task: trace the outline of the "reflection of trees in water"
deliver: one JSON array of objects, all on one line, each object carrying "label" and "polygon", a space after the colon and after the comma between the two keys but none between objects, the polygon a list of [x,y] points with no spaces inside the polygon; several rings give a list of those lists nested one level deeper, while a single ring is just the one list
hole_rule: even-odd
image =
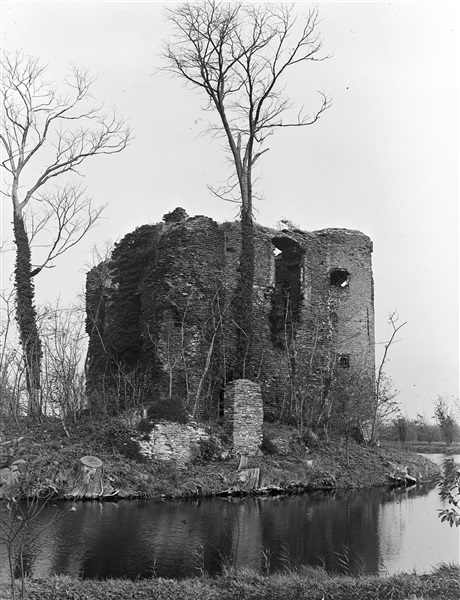
[{"label": "reflection of trees in water", "polygon": [[415,488],[340,491],[291,497],[234,499],[206,499],[195,501],[159,502],[152,501],[107,503],[94,502],[76,503],[76,512],[68,512],[46,532],[38,548],[34,549],[30,556],[31,571],[34,576],[58,573],[87,577],[113,577],[188,576],[200,570],[219,572],[224,561],[261,570],[263,566],[263,550],[269,556],[271,570],[304,564],[323,565],[327,570],[374,573],[379,571],[380,550],[381,546],[393,551],[388,539],[394,540],[396,552],[398,533],[391,528],[404,526],[401,520],[390,518],[390,524],[381,525],[382,511],[385,507],[396,511],[402,498],[427,494],[431,486],[419,486]]},{"label": "reflection of trees in water", "polygon": [[[97,502],[78,503],[76,512],[71,512],[69,503],[60,502],[57,508],[51,505],[44,508],[37,518],[28,525],[28,530],[23,549],[23,561],[26,574],[35,577],[45,576],[52,573],[61,574],[68,574],[75,577],[81,574],[83,564],[87,553],[91,554],[93,547],[97,553],[97,542],[103,519],[103,513],[117,508],[116,505],[104,504]],[[19,556],[15,556],[15,571],[20,572]]]},{"label": "reflection of trees in water", "polygon": [[174,576],[194,575],[199,570],[214,572],[220,570],[223,557],[230,556],[235,523],[225,501],[215,501],[203,500],[182,502],[123,502],[118,505],[116,520],[107,519],[87,548],[81,567],[81,572],[84,577],[109,577],[122,575],[127,577]]},{"label": "reflection of trees in water", "polygon": [[138,510],[127,510],[130,503],[123,502],[119,503],[101,503],[100,520],[93,534],[85,543],[86,549],[80,567],[80,574],[85,578],[99,578],[116,577],[119,573],[136,568],[136,561],[142,559],[142,555],[133,556],[132,549],[139,547],[139,531],[142,523],[141,516]]},{"label": "reflection of trees in water", "polygon": [[381,505],[385,504],[389,502],[396,502],[403,498],[411,497],[426,496],[430,491],[436,487],[436,482],[425,482],[412,486],[406,487],[402,486],[388,487],[381,490]]},{"label": "reflection of trees in water", "polygon": [[255,567],[260,563],[260,547],[257,542],[259,532],[258,517],[259,508],[251,499],[235,502],[229,499],[209,500],[157,504],[149,502],[145,504],[146,517],[141,532],[142,545],[151,557],[151,569],[159,576],[175,576],[190,575],[200,570],[211,572],[220,572],[223,562],[229,562],[236,565],[251,565]]},{"label": "reflection of trees in water", "polygon": [[66,511],[52,528],[43,540],[39,550],[35,557],[34,575],[49,573],[66,574],[76,577],[81,574],[83,561],[86,553],[97,537],[104,518],[104,511],[111,509],[110,505],[104,505],[99,502],[76,503],[76,511],[71,512],[69,504],[65,503]]},{"label": "reflection of trees in water", "polygon": [[272,549],[272,569],[283,569],[286,565],[286,550],[293,565],[304,564],[322,566],[331,571],[344,571],[343,557],[347,554],[347,569],[353,572],[376,572],[378,565],[378,539],[377,524],[379,496],[371,490],[367,492],[350,491],[318,496],[302,496],[294,498],[281,498],[266,504],[261,516],[263,545]]},{"label": "reflection of trees in water", "polygon": [[[210,502],[205,500],[184,502],[166,503],[146,502],[141,508],[143,519],[143,524],[140,530],[140,541],[150,558],[149,570],[159,576],[178,576],[195,574],[200,570],[215,570],[214,562],[218,559],[219,541],[224,536],[224,507],[217,502]],[[140,572],[140,577],[148,574]]]},{"label": "reflection of trees in water", "polygon": [[227,518],[229,525],[231,541],[231,547],[230,554],[225,556],[228,562],[234,566],[250,566],[255,569],[260,570],[262,565],[262,542],[260,520],[261,509],[260,504],[256,499],[251,498],[247,498],[236,503],[229,499],[227,503]]},{"label": "reflection of trees in water", "polygon": [[[380,550],[383,564],[383,558],[387,566],[398,560],[401,554],[403,539],[407,534],[407,530],[409,526],[409,517],[413,516],[413,506],[411,501],[418,497],[428,497],[429,492],[436,486],[436,482],[429,482],[408,487],[395,487],[389,488],[382,493],[379,521]],[[432,510],[433,516],[436,516],[436,508],[433,503]],[[420,521],[423,527],[423,514]],[[419,505],[418,511],[419,513],[421,508]],[[430,514],[425,515],[429,518]]]},{"label": "reflection of trees in water", "polygon": [[9,557],[11,557],[11,571],[15,579],[21,579],[25,577],[35,577],[49,572],[52,567],[52,556],[50,552],[44,553],[43,548],[53,548],[53,543],[56,531],[56,524],[63,515],[65,508],[49,501],[49,499],[34,498],[18,502],[12,501],[7,504],[5,500],[0,503],[1,507],[0,564],[0,581],[10,580],[9,563]]},{"label": "reflection of trees in water", "polygon": [[381,563],[384,557],[387,561],[399,556],[401,543],[407,524],[405,511],[403,508],[406,501],[416,497],[425,496],[436,486],[436,482],[428,482],[408,487],[389,487],[381,492],[381,506],[379,520],[379,530]]}]

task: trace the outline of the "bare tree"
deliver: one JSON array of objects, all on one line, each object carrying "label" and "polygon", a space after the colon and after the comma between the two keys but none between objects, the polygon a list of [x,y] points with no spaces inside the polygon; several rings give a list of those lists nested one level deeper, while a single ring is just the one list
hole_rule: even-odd
[{"label": "bare tree", "polygon": [[21,385],[23,378],[24,366],[17,348],[11,341],[11,332],[14,328],[14,293],[12,290],[0,293],[0,419],[3,420],[8,416],[12,417],[18,430],[20,430],[19,419],[21,408],[20,395],[21,397]]},{"label": "bare tree", "polygon": [[[35,277],[43,268],[53,268],[55,259],[74,247],[97,222],[106,205],[94,207],[90,197],[85,197],[85,189],[73,183],[68,183],[61,187],[57,187],[50,192],[40,194],[37,198],[38,202],[36,206],[29,207],[25,214],[25,221],[30,243],[32,250],[42,251],[42,256],[37,256],[38,262],[32,265],[33,270],[30,276]],[[54,231],[54,239],[49,240],[49,231]]]},{"label": "bare tree", "polygon": [[376,379],[374,408],[372,420],[370,442],[377,443],[379,432],[379,422],[389,418],[390,415],[395,413],[398,409],[395,399],[397,392],[393,391],[391,385],[391,381],[386,375],[384,370],[388,357],[389,351],[392,345],[398,341],[395,339],[398,333],[407,322],[398,325],[399,317],[394,309],[389,315],[388,322],[392,328],[390,339],[385,343],[384,352],[378,370]]},{"label": "bare tree", "polygon": [[[0,132],[0,141],[3,149],[1,166],[6,176],[3,194],[12,200],[14,239],[16,246],[15,284],[16,298],[16,314],[26,370],[29,399],[29,414],[40,415],[40,385],[42,348],[37,322],[33,277],[46,267],[52,267],[53,260],[77,243],[99,217],[101,209],[94,209],[88,199],[82,199],[83,190],[68,183],[52,192],[46,186],[68,174],[78,173],[77,169],[87,158],[99,154],[116,154],[125,148],[130,138],[130,131],[124,119],[114,111],[105,112],[102,106],[90,105],[90,89],[95,80],[86,72],[73,66],[64,86],[66,93],[61,94],[53,83],[46,81],[46,68],[37,59],[19,52],[4,52],[1,61],[1,94],[2,108]],[[54,220],[55,228],[48,245],[49,249],[42,260],[33,266],[31,254],[31,238],[48,228]],[[32,218],[32,230],[27,231],[26,211]],[[45,207],[45,212],[36,211],[38,206]]]},{"label": "bare tree", "polygon": [[47,413],[52,410],[60,418],[65,434],[69,437],[68,425],[76,425],[78,413],[84,407],[85,394],[83,362],[85,336],[84,331],[84,319],[78,307],[62,308],[57,301],[55,306],[47,305],[42,308],[43,315],[41,319],[40,333],[43,344],[42,386],[46,400]]},{"label": "bare tree", "polygon": [[180,77],[203,93],[207,101],[205,109],[218,113],[218,124],[211,124],[209,130],[212,136],[225,138],[230,154],[233,174],[222,188],[213,191],[215,196],[240,204],[242,236],[238,286],[234,313],[239,339],[237,353],[240,362],[236,367],[236,376],[250,376],[244,369],[251,361],[252,323],[252,302],[254,275],[253,182],[253,169],[258,160],[269,149],[263,145],[276,129],[287,127],[303,127],[313,124],[330,105],[330,100],[321,92],[319,107],[311,114],[306,114],[302,108],[293,114],[294,105],[284,93],[285,77],[291,68],[308,62],[324,60],[327,56],[321,56],[322,42],[318,29],[318,9],[312,8],[302,23],[298,23],[294,10],[295,5],[206,1],[195,3],[185,3],[166,11],[174,31],[164,50],[166,70]]}]

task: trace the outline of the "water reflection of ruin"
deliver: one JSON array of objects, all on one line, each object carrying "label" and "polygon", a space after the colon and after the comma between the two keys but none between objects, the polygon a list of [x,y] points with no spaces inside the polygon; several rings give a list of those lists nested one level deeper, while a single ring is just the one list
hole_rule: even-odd
[{"label": "water reflection of ruin", "polygon": [[[220,572],[224,563],[264,570],[269,566],[272,571],[302,565],[317,565],[336,572],[377,573],[383,569],[382,564],[390,566],[391,571],[402,570],[399,566],[405,560],[405,569],[411,570],[414,552],[408,547],[429,528],[430,546],[436,547],[436,560],[458,560],[458,536],[439,522],[436,510],[440,505],[438,495],[428,485],[411,488],[337,491],[329,494],[319,493],[292,497],[231,499],[207,499],[185,502],[158,501],[105,503],[94,502],[78,503],[76,512],[65,511],[40,539],[40,543],[26,549],[30,560],[30,575],[36,577],[54,574],[65,574],[90,578],[125,577],[132,578],[157,576],[180,577],[195,575],[203,571],[214,573]],[[31,527],[41,528],[55,509],[49,507]],[[1,574],[4,581],[7,574],[3,565]],[[402,547],[407,556],[401,557]],[[419,539],[418,546],[425,548]]]},{"label": "water reflection of ruin", "polygon": [[277,569],[285,568],[287,562],[292,566],[303,564],[322,566],[331,571],[342,571],[341,557],[347,555],[348,567],[353,571],[363,568],[367,572],[376,572],[378,567],[378,550],[379,542],[377,533],[379,493],[375,494],[371,490],[367,492],[342,492],[328,495],[316,494],[307,497],[281,498],[265,506],[262,522],[264,544],[272,549],[272,568]]}]

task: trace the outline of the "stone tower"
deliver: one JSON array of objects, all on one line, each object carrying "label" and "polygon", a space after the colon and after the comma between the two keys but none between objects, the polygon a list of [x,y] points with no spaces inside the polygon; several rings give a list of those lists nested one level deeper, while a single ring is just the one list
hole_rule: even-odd
[{"label": "stone tower", "polygon": [[[335,402],[333,394],[347,394],[357,402],[373,402],[375,349],[374,344],[374,308],[371,240],[361,232],[343,229],[326,229],[309,233],[296,229],[276,230],[255,225],[254,339],[251,369],[260,385],[266,418],[286,417],[297,410],[299,401],[307,419],[320,425],[322,417],[332,410]],[[136,297],[129,323],[136,328],[139,347],[136,352],[130,351],[131,363],[149,378],[150,398],[180,396],[195,414],[218,416],[223,407],[224,387],[233,380],[232,369],[236,359],[235,326],[232,304],[237,284],[241,239],[239,223],[217,223],[206,216],[191,217],[176,209],[162,223],[145,227],[139,242],[133,232],[131,241],[123,251],[125,260],[131,252],[135,260],[142,240],[143,261],[134,278],[128,278],[123,298]],[[116,352],[117,364],[123,364],[122,340],[117,332],[121,319],[117,310],[122,289],[110,283],[111,266],[104,264],[105,278],[89,274],[87,293],[88,315],[98,314],[97,327],[87,327],[90,338],[89,364],[95,372],[88,379],[101,386],[101,371],[110,372],[110,362]],[[333,388],[337,381],[342,382],[341,391]],[[102,284],[95,287],[95,279]]]}]

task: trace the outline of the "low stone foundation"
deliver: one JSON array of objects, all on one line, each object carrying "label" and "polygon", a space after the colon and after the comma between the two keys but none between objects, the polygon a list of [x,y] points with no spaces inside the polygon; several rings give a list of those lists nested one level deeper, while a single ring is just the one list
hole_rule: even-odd
[{"label": "low stone foundation", "polygon": [[235,452],[242,455],[251,456],[255,455],[258,451],[262,442],[263,406],[261,390],[260,385],[249,380],[243,379],[231,381],[225,388],[224,406],[225,426],[229,435],[231,436]]},{"label": "low stone foundation", "polygon": [[154,425],[148,440],[138,440],[141,454],[151,459],[170,461],[174,461],[180,465],[184,465],[190,462],[199,451],[199,444],[200,440],[208,440],[209,436],[203,429],[197,426],[180,424],[171,422],[158,423]]}]

